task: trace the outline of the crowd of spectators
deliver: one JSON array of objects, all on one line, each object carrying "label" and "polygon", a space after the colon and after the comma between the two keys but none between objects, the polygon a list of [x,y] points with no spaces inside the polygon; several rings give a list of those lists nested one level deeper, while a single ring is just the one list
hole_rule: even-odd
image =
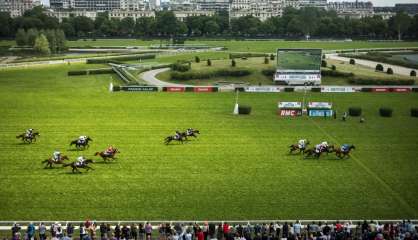
[{"label": "crowd of spectators", "polygon": [[75,225],[71,223],[63,224],[57,222],[48,226],[41,222],[37,227],[31,222],[24,230],[18,224],[14,224],[11,230],[12,235],[10,239],[15,240],[70,240],[74,239],[87,240],[166,240],[286,240],[348,240],[352,239],[371,240],[381,240],[385,239],[394,240],[418,240],[418,225],[416,225],[409,220],[405,221],[389,223],[389,222],[380,223],[377,221],[366,221],[354,223],[350,222],[308,222],[301,223],[300,221],[292,222],[257,223],[249,224],[207,223],[200,224],[194,223],[177,223],[171,224],[167,223],[163,223],[153,227],[150,223],[114,224],[96,223],[88,220],[82,223]]}]

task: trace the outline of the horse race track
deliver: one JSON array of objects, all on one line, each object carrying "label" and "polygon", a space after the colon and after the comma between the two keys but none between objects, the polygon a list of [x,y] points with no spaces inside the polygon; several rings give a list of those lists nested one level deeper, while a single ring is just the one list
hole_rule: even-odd
[{"label": "horse race track", "polygon": [[[250,116],[232,116],[234,93],[108,93],[109,75],[66,77],[67,68],[86,68],[83,65],[0,70],[0,220],[110,219],[169,219],[173,220],[196,219],[240,219],[399,218],[418,218],[418,118],[409,117],[409,108],[418,106],[418,94],[386,94],[382,93],[328,94],[310,93],[307,101],[332,101],[340,114],[350,106],[361,106],[367,121],[361,125],[356,117],[345,122],[331,119],[312,119],[306,118],[286,119],[276,116],[277,101],[301,101],[302,93],[262,94],[240,94],[240,103],[252,105],[253,111]],[[322,157],[320,161],[287,155],[288,146],[302,137],[307,137],[313,144],[325,140],[334,144],[353,143],[357,148],[350,159],[338,160],[332,155]],[[97,161],[92,166],[95,170],[88,173],[72,174],[69,168],[44,169],[41,161],[49,157],[56,148],[73,161],[80,153]],[[199,138],[182,145],[175,143],[168,146],[163,145],[163,138],[174,133],[175,129],[184,129],[191,127],[201,130]],[[111,143],[121,151],[116,161],[107,165],[94,156],[94,152],[103,150]],[[39,141],[31,145],[21,143],[14,137],[31,126],[42,133]],[[69,142],[84,133],[94,139],[89,150],[78,152],[69,148]],[[393,107],[394,117],[385,119],[377,115],[380,106]]]}]

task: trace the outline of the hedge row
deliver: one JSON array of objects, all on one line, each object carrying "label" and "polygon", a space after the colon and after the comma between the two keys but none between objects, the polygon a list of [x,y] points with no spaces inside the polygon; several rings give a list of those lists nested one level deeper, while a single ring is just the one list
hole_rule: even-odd
[{"label": "hedge row", "polygon": [[190,70],[191,69],[191,65],[189,63],[185,64],[181,63],[177,62],[179,63],[175,63],[171,65],[171,69],[174,71],[182,72],[186,72]]},{"label": "hedge row", "polygon": [[393,112],[394,111],[390,108],[381,108],[380,107],[379,112],[382,117],[391,117]]},{"label": "hedge row", "polygon": [[120,61],[140,60],[149,59],[153,59],[157,56],[154,54],[141,54],[137,55],[130,55],[120,56],[105,58],[99,58],[87,59],[86,63],[89,64],[111,63],[120,63]]},{"label": "hedge row", "polygon": [[261,72],[262,74],[268,77],[273,77],[276,71],[276,69],[274,68],[265,68],[267,69],[263,69]]},{"label": "hedge row", "polygon": [[321,70],[321,75],[324,76],[342,77],[354,77],[354,74],[352,73],[344,72],[333,70]]},{"label": "hedge row", "polygon": [[114,66],[113,68],[118,75],[124,80],[129,83],[132,82],[136,83],[136,80],[134,76],[132,76],[132,74],[128,72],[125,68],[119,67]]},{"label": "hedge row", "polygon": [[229,56],[230,59],[239,58],[243,58],[260,57],[265,57],[269,55],[262,53],[230,53]]},{"label": "hedge row", "polygon": [[238,109],[238,113],[240,114],[244,114],[247,115],[251,113],[251,107],[249,106],[243,105],[239,105]]},{"label": "hedge row", "polygon": [[214,71],[208,72],[181,72],[175,71],[171,72],[170,77],[171,75],[171,79],[180,80],[202,79],[205,79],[217,77],[228,77],[226,76],[238,77],[250,75],[252,73],[250,70],[246,69],[242,69],[236,68],[238,69],[222,69]]},{"label": "hedge row", "polygon": [[105,74],[109,74],[114,72],[112,68],[105,68],[101,69],[94,69],[80,70],[68,71],[68,76],[84,75]]},{"label": "hedge row", "polygon": [[356,77],[349,79],[349,81],[350,84],[359,85],[413,85],[415,84],[415,80],[390,80],[371,78],[361,78]]},{"label": "hedge row", "polygon": [[362,113],[362,109],[358,107],[350,107],[348,110],[349,115],[351,116],[358,117],[356,116],[361,116]]}]

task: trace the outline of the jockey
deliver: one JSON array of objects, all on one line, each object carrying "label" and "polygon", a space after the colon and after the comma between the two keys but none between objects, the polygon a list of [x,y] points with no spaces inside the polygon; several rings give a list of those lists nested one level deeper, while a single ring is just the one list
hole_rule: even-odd
[{"label": "jockey", "polygon": [[176,140],[177,138],[177,140],[181,138],[180,132],[178,131],[176,131],[175,136],[174,136]]},{"label": "jockey", "polygon": [[79,167],[84,165],[85,158],[83,156],[79,156],[77,159],[76,166]]},{"label": "jockey", "polygon": [[30,128],[26,130],[26,137],[31,138],[33,134],[33,130],[34,129]]},{"label": "jockey", "polygon": [[61,153],[59,151],[55,151],[53,154],[53,159],[56,163],[57,162],[61,160]]},{"label": "jockey", "polygon": [[84,144],[87,138],[87,136],[80,136],[79,139],[80,144]]},{"label": "jockey", "polygon": [[113,154],[114,150],[113,146],[110,145],[107,149],[106,148],[105,154],[109,156]]},{"label": "jockey", "polygon": [[315,151],[316,153],[320,153],[322,151],[323,145],[321,144],[317,144],[315,147]]},{"label": "jockey", "polygon": [[350,147],[350,145],[348,144],[343,144],[341,147],[341,151],[344,152],[348,152]]},{"label": "jockey", "polygon": [[328,149],[328,143],[325,141],[320,144],[322,147],[323,152],[324,150]]},{"label": "jockey", "polygon": [[309,141],[305,139],[302,139],[298,141],[298,145],[299,149],[305,149],[307,144],[309,144]]},{"label": "jockey", "polygon": [[192,128],[188,128],[186,132],[187,135],[189,136],[193,134],[194,130]]}]

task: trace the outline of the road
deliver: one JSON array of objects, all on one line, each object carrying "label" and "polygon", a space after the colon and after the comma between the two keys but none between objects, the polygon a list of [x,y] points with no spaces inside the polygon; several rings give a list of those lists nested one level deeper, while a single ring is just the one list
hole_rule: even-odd
[{"label": "road", "polygon": [[170,70],[170,68],[160,68],[162,69],[157,69],[144,72],[140,74],[140,78],[147,82],[151,85],[162,87],[192,87],[192,85],[178,84],[165,82],[160,80],[155,77],[157,74]]},{"label": "road", "polygon": [[[403,67],[401,66],[394,65],[383,63],[376,62],[368,60],[359,59],[355,59],[356,65],[359,65],[370,68],[375,69],[376,65],[378,64],[382,64],[383,68],[384,66],[385,72],[388,68],[392,68],[394,72],[394,74],[397,74],[405,76],[410,76],[410,72],[413,70],[417,71],[417,69]],[[326,54],[326,58],[340,61],[349,62],[350,58],[338,56],[338,54]]]}]

